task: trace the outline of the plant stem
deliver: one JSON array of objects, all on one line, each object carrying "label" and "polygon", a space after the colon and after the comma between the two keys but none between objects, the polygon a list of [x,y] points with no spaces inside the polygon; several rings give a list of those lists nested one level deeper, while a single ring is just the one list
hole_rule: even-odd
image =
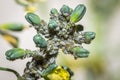
[{"label": "plant stem", "polygon": [[15,74],[17,78],[20,78],[21,77],[19,73],[12,69],[1,67],[0,66],[0,70],[5,71],[11,72]]}]

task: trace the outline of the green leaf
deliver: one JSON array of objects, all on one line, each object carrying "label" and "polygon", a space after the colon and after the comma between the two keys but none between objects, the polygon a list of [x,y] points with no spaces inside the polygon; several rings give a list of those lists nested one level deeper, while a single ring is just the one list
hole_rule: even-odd
[{"label": "green leaf", "polygon": [[71,15],[70,16],[70,21],[73,23],[75,23],[82,19],[82,18],[84,15],[86,11],[86,7],[82,4],[79,4],[73,11]]},{"label": "green leaf", "polygon": [[35,26],[39,26],[40,25],[40,21],[41,21],[38,15],[35,14],[31,12],[30,12],[25,15],[25,19],[32,25]]},{"label": "green leaf", "polygon": [[8,50],[5,54],[7,59],[9,60],[13,60],[21,58],[22,59],[26,54],[25,50],[24,50],[20,48],[15,48]]}]

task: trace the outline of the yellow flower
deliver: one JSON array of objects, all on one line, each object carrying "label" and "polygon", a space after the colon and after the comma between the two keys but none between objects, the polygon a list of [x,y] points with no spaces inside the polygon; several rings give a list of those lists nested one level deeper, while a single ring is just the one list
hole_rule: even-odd
[{"label": "yellow flower", "polygon": [[46,80],[70,80],[70,75],[68,71],[64,69],[60,66],[59,66],[56,68],[50,73],[46,76],[45,77]]}]

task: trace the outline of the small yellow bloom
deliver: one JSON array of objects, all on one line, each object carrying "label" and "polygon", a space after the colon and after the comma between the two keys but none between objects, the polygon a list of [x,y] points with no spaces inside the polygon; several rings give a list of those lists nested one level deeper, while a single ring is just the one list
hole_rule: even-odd
[{"label": "small yellow bloom", "polygon": [[60,66],[59,66],[56,68],[44,78],[47,80],[70,80],[70,76],[69,72],[64,69]]}]

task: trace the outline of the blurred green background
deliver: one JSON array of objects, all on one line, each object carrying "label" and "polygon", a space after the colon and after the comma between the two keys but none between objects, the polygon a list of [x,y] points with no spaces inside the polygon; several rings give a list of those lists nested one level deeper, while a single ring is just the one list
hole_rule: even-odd
[{"label": "blurred green background", "polygon": [[[39,0],[39,2],[35,3],[33,4],[35,5],[30,4],[30,7],[35,7],[37,11],[36,13],[40,15],[40,17],[48,22],[49,16],[49,12],[51,8],[55,8],[60,9],[60,7],[64,4],[65,4],[73,8],[78,4],[82,4],[86,5],[87,9],[87,11],[85,15],[81,21],[78,23],[80,23],[85,26],[84,32],[85,31],[91,31],[96,32],[96,37],[90,45],[87,45],[83,44],[83,46],[89,50],[90,54],[88,58],[82,59],[74,60],[73,56],[69,55],[59,54],[58,58],[57,59],[57,63],[61,65],[65,65],[71,68],[75,73],[73,80],[120,80],[120,62],[119,64],[120,56],[120,36],[119,38],[120,30],[120,0]],[[22,23],[26,25],[28,25],[27,21],[24,19],[24,15],[26,11],[25,7],[16,3],[15,0],[0,0],[0,24],[2,24],[10,22],[16,22]],[[30,60],[31,59],[19,60],[12,62],[7,61],[4,54],[6,50],[7,50],[13,47],[4,39],[2,35],[0,35],[0,66],[8,67],[14,69],[22,74],[25,66],[26,62]],[[21,32],[15,32],[9,31],[7,32],[18,37],[19,39],[19,47],[27,49],[31,49],[34,50],[36,49],[34,44],[32,40],[32,38],[36,33],[34,29],[33,28],[29,28]],[[0,80],[7,80],[7,79],[11,80],[15,80],[16,78],[13,74],[6,72],[4,72],[0,71]]]}]

